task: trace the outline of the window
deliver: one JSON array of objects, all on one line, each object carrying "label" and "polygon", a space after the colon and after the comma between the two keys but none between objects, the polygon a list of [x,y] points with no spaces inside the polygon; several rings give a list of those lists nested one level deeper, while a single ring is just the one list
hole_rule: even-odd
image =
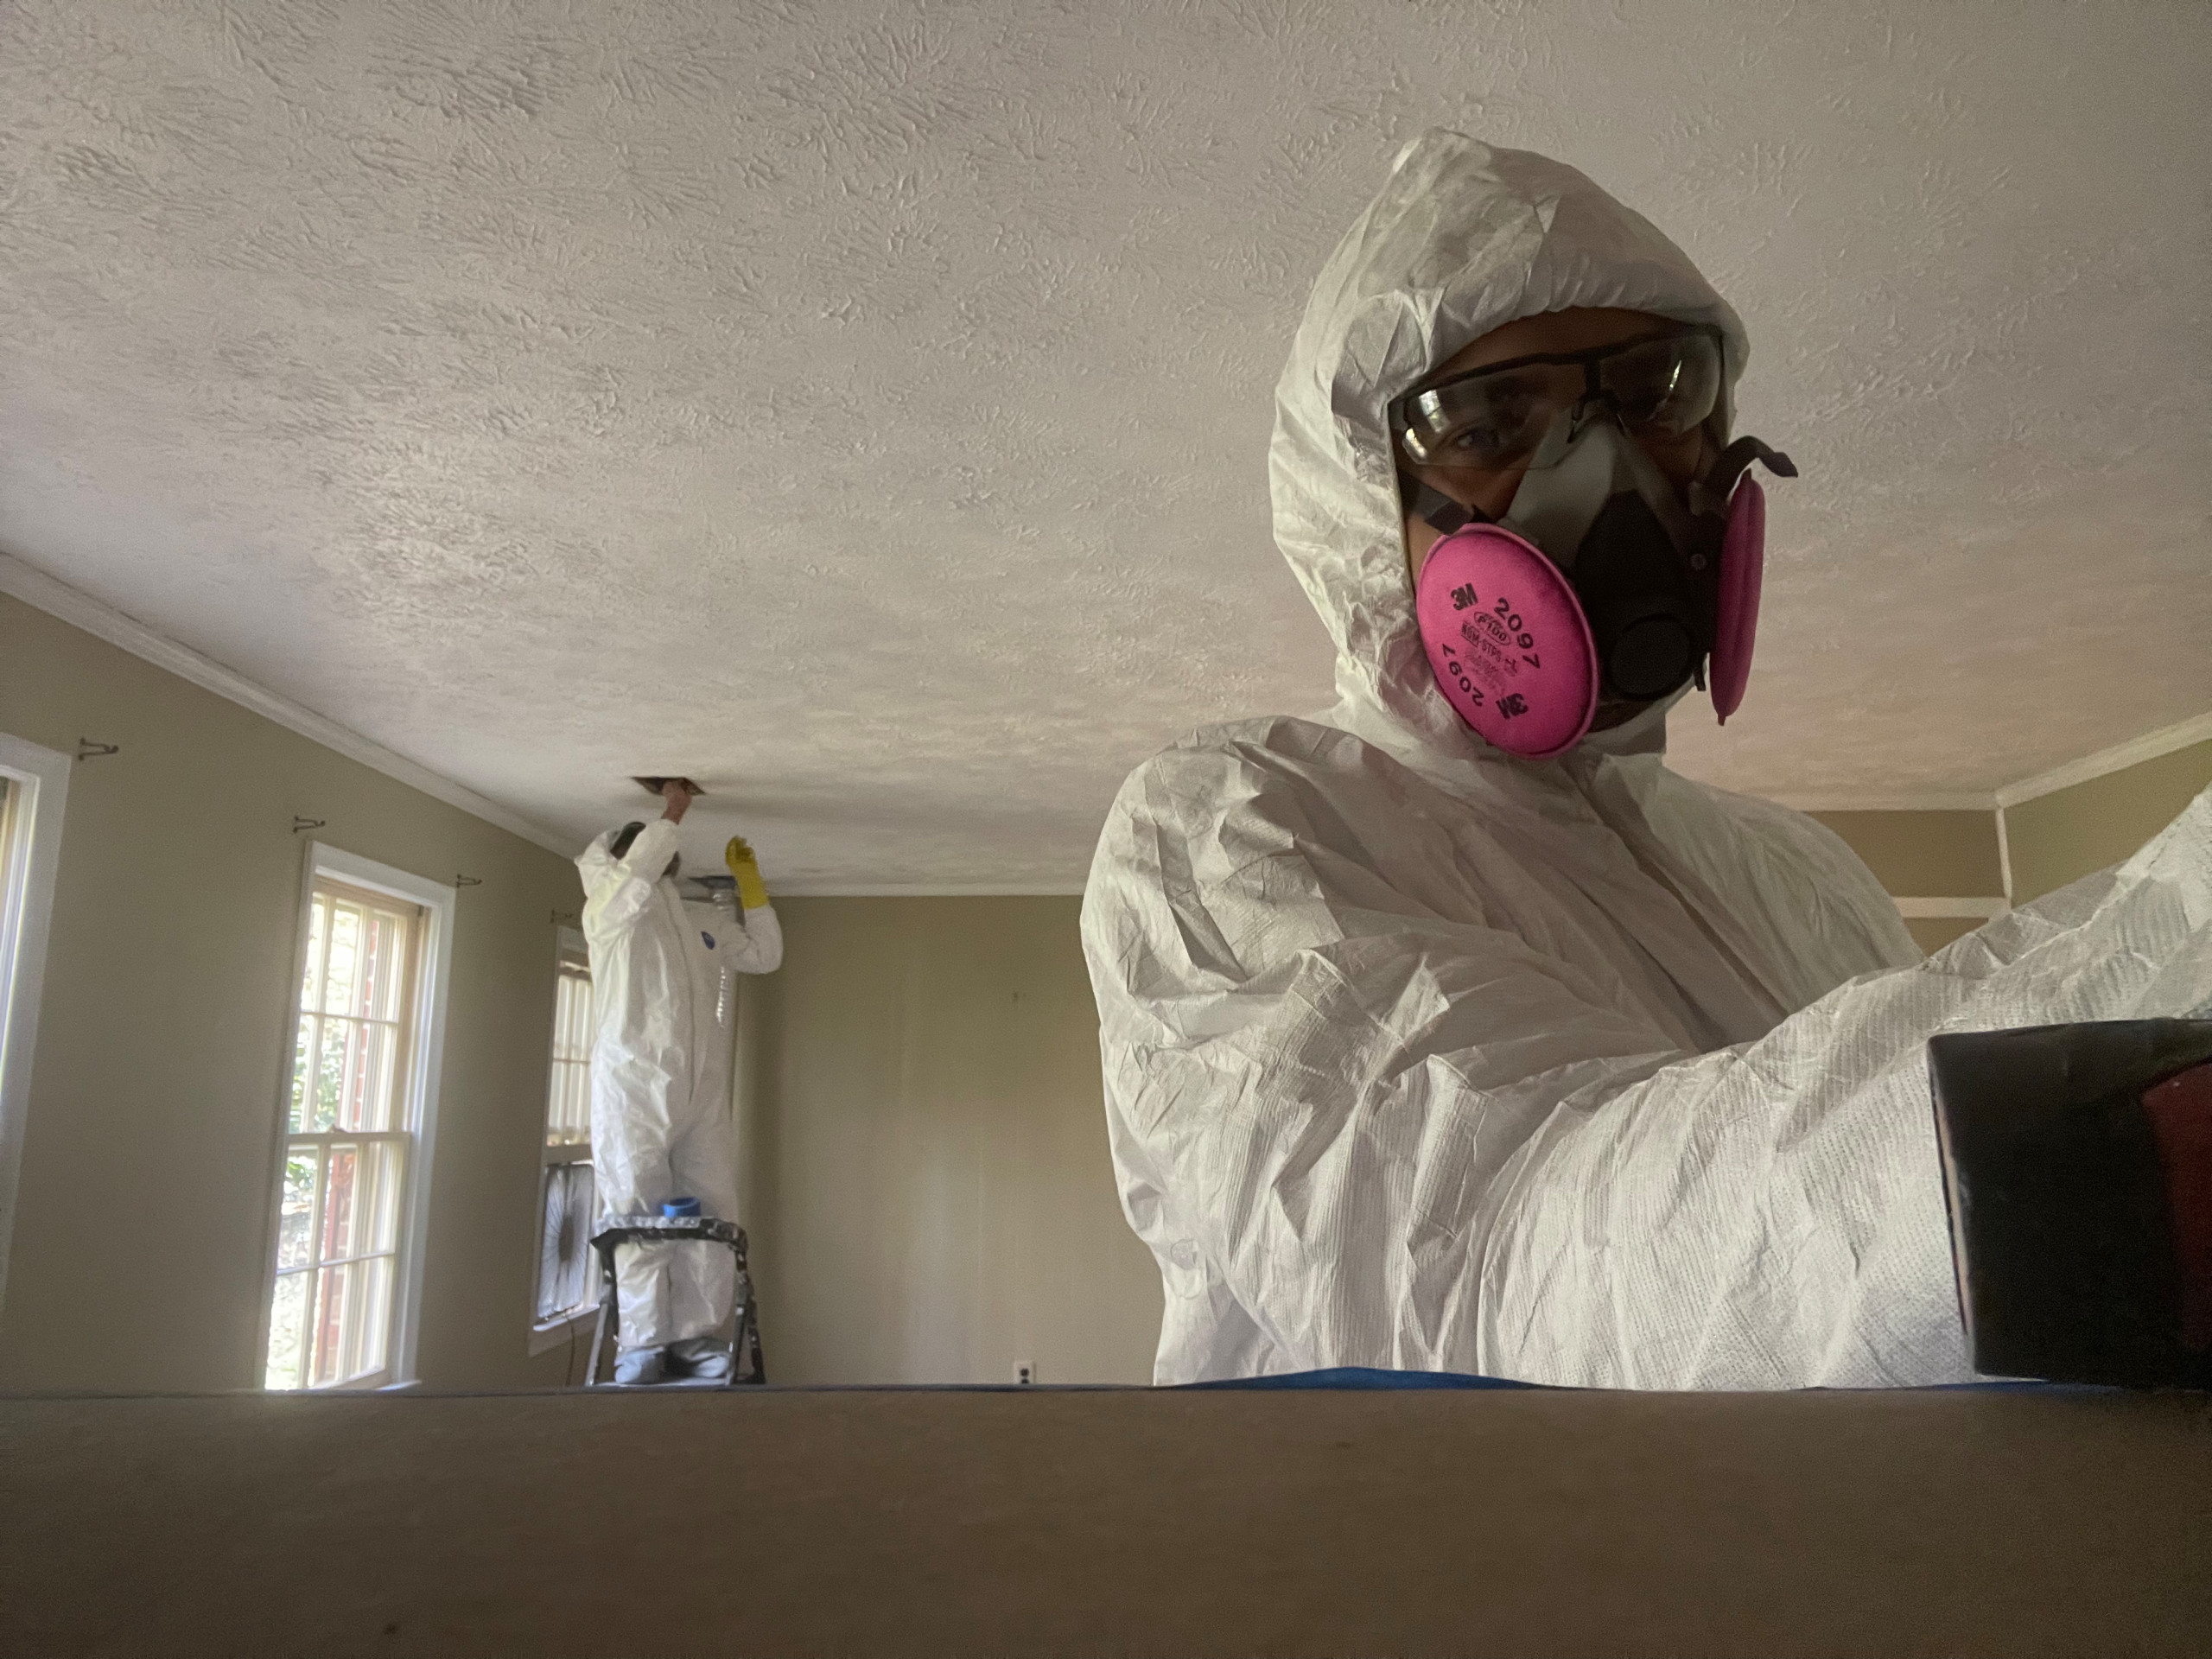
[{"label": "window", "polygon": [[[264,1359],[264,1386],[275,1389],[378,1387],[410,1376],[441,1020],[438,1017],[451,915],[449,892],[320,846],[312,852],[276,1198],[273,1280]],[[436,895],[429,903],[415,902],[406,887]]]},{"label": "window", "polygon": [[0,734],[0,1293],[4,1293],[8,1249],[24,1129],[52,902],[59,860],[60,830],[72,757]]},{"label": "window", "polygon": [[534,1328],[550,1347],[568,1322],[595,1310],[598,1290],[596,1263],[589,1246],[595,1202],[590,1141],[590,1060],[594,1026],[593,988],[584,942],[573,930],[561,930],[546,1119],[542,1155],[540,1229]]}]

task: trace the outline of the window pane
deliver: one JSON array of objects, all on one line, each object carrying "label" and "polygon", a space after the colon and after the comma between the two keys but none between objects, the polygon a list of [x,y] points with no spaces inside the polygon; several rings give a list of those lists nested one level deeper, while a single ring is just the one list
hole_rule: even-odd
[{"label": "window pane", "polygon": [[280,1270],[312,1265],[311,1247],[312,1215],[321,1155],[317,1148],[295,1147],[287,1154],[279,1208],[278,1267]]},{"label": "window pane", "polygon": [[577,1062],[556,1060],[552,1065],[546,1140],[549,1145],[562,1146],[588,1143],[589,1135],[589,1080],[588,1066]]},{"label": "window pane", "polygon": [[394,1026],[371,1027],[373,1039],[372,1096],[375,1106],[362,1125],[365,1128],[390,1130],[403,1128],[404,1082],[397,1065],[400,1034]]},{"label": "window pane", "polygon": [[376,1104],[370,1092],[373,1055],[368,1029],[349,1020],[345,1021],[346,1042],[336,1127],[354,1129],[364,1127],[364,1121],[376,1110]]},{"label": "window pane", "polygon": [[565,971],[560,975],[557,984],[555,1052],[557,1058],[570,1061],[588,1059],[590,1042],[591,985],[588,976]]},{"label": "window pane", "polygon": [[346,1057],[348,1023],[340,1019],[322,1021],[315,1077],[312,1113],[307,1128],[312,1132],[327,1131],[337,1123],[341,1102]]},{"label": "window pane", "polygon": [[302,1014],[297,1033],[292,1076],[289,1128],[291,1133],[306,1133],[309,1128],[308,1107],[313,1089],[315,1069],[317,1038],[316,1019],[313,1014]]},{"label": "window pane", "polygon": [[357,1376],[382,1369],[386,1364],[396,1264],[394,1257],[382,1255],[355,1264],[347,1270],[356,1276],[359,1316],[346,1376]]},{"label": "window pane", "polygon": [[338,1143],[331,1147],[326,1184],[321,1261],[335,1261],[396,1249],[398,1189],[403,1153],[395,1142],[374,1141],[364,1143]]},{"label": "window pane", "polygon": [[310,1379],[312,1385],[323,1386],[340,1380],[342,1340],[353,1300],[353,1282],[350,1266],[320,1269],[315,1317],[315,1339]]},{"label": "window pane", "polygon": [[340,1383],[381,1368],[385,1360],[393,1263],[392,1257],[382,1256],[321,1269],[316,1319],[316,1346],[312,1378],[315,1387]]},{"label": "window pane", "polygon": [[349,1020],[343,1085],[338,1124],[342,1128],[381,1130],[397,1128],[397,1088],[392,1063],[397,1051],[397,1031],[391,1027],[359,1024]]},{"label": "window pane", "polygon": [[546,1141],[549,1147],[588,1144],[589,1136],[589,1058],[591,1049],[592,988],[588,976],[564,965],[557,976],[553,1056],[550,1076]]},{"label": "window pane", "polygon": [[405,1167],[406,1147],[403,1141],[370,1142],[363,1147],[362,1184],[358,1203],[362,1250],[386,1252],[397,1250],[401,1197]]},{"label": "window pane", "polygon": [[360,1149],[354,1145],[340,1144],[330,1147],[326,1173],[321,1260],[338,1260],[359,1253],[355,1242],[355,1205],[360,1162]]},{"label": "window pane", "polygon": [[370,918],[370,970],[367,976],[368,995],[360,1010],[370,1017],[385,1020],[397,1020],[402,1011],[408,930],[405,918],[396,912],[379,911]]},{"label": "window pane", "polygon": [[361,957],[353,1004],[346,1012],[358,1016],[367,1017],[377,1005],[379,981],[388,976],[391,956],[389,930],[391,918],[385,912],[364,912],[361,923]]},{"label": "window pane", "polygon": [[320,980],[322,970],[329,902],[326,895],[315,894],[310,906],[310,928],[300,1007],[303,1009],[315,1009],[320,1003]]},{"label": "window pane", "polygon": [[276,1281],[264,1386],[273,1390],[300,1387],[307,1313],[307,1295],[311,1274],[303,1273],[283,1275]]},{"label": "window pane", "polygon": [[323,1001],[324,1011],[335,1014],[353,1013],[360,970],[361,913],[356,906],[340,903],[333,906],[330,944]]}]

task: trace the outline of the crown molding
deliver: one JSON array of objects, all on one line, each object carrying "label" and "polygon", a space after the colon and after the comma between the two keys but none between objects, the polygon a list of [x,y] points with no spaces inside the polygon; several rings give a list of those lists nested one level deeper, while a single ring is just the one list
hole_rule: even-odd
[{"label": "crown molding", "polygon": [[2212,739],[2212,713],[2206,713],[2157,730],[1999,788],[1995,793],[1996,804],[2003,810],[2099,778]]},{"label": "crown molding", "polygon": [[2010,906],[2005,899],[1993,896],[1971,897],[1927,897],[1897,896],[1892,898],[1901,917],[1915,918],[1972,918],[1990,919],[2005,914]]},{"label": "crown molding", "polygon": [[1863,794],[1852,796],[1784,796],[1774,798],[1779,804],[1806,813],[1878,811],[1952,811],[1994,812],[1997,804],[1993,793]]},{"label": "crown molding", "polygon": [[538,824],[454,781],[270,690],[82,591],[5,552],[0,552],[0,591],[137,658],[208,690],[309,740],[566,859],[577,850],[572,838]]}]

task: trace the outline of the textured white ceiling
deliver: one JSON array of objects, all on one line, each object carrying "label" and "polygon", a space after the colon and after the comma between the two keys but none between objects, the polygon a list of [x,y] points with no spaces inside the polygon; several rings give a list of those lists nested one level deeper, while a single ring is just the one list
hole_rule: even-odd
[{"label": "textured white ceiling", "polygon": [[1681,765],[1735,788],[1833,801],[1981,791],[2212,707],[2212,340],[2208,340],[2212,10],[2200,4],[1328,3],[795,4],[16,1],[0,16],[0,549],[538,822],[581,836],[639,804],[626,774],[682,768],[708,782],[694,852],[741,822],[784,887],[1077,883],[1108,798],[1131,765],[1200,721],[1324,703],[1324,639],[1268,537],[1264,455],[1272,385],[1312,275],[1406,137],[1434,124],[1569,159],[1668,229],[1744,312],[1755,340],[1745,423],[1798,458],[1804,480],[1777,487],[1765,627],[1749,702],[1724,734],[1694,699],[1675,723]]}]

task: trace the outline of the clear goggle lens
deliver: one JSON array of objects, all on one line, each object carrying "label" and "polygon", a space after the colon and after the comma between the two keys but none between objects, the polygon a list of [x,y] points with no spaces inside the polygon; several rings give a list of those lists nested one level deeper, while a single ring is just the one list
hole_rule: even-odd
[{"label": "clear goggle lens", "polygon": [[1397,410],[1397,435],[1408,456],[1420,465],[1495,473],[1525,463],[1561,412],[1593,401],[1608,405],[1630,435],[1657,440],[1681,438],[1699,426],[1715,408],[1723,379],[1719,341],[1713,334],[1697,332],[1636,342],[1600,353],[1524,359],[1477,372],[1403,399]]}]

